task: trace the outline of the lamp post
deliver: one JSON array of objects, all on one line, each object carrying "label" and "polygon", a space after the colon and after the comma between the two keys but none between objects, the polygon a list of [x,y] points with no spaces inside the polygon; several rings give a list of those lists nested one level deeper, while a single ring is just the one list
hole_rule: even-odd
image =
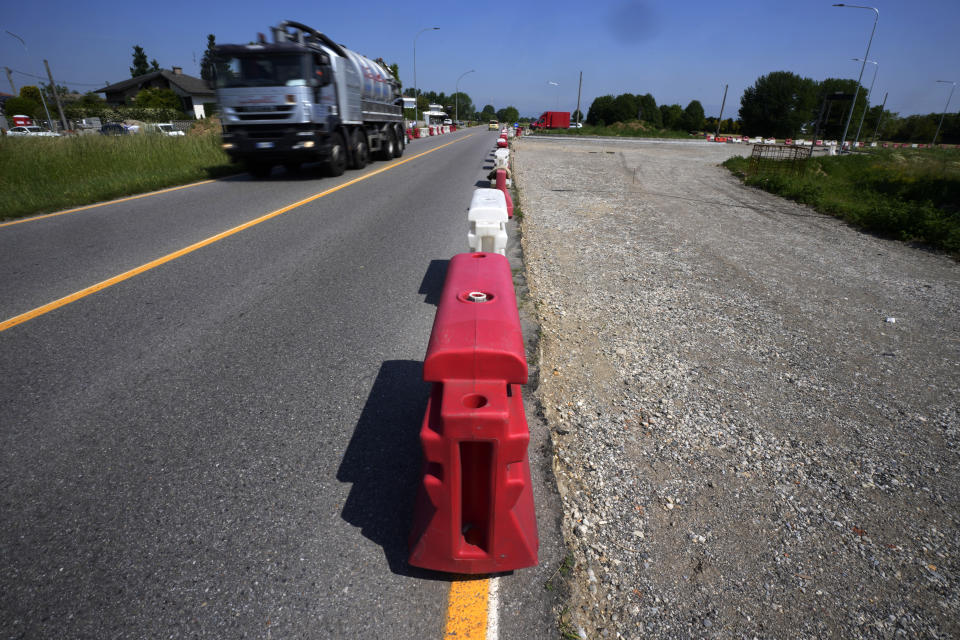
[{"label": "lamp post", "polygon": [[458,78],[456,83],[455,96],[455,119],[458,124],[459,122],[458,108],[459,88],[459,81],[467,74],[475,72],[476,71],[472,69],[461,74]]},{"label": "lamp post", "polygon": [[878,118],[872,140],[875,142],[877,138],[879,127],[881,123],[888,95],[888,92],[885,92],[884,98]]},{"label": "lamp post", "polygon": [[[867,63],[875,64],[875,69],[872,81],[866,97],[866,106],[862,114],[853,146],[856,147],[862,127],[867,109],[869,108],[870,101],[879,66],[878,62],[874,61],[866,60]],[[860,61],[860,58],[854,58],[853,61]]]},{"label": "lamp post", "polygon": [[556,82],[552,81],[548,81],[548,84],[554,86],[558,87],[557,93],[556,98],[557,96],[557,110],[559,110],[559,88],[560,84]]},{"label": "lamp post", "polygon": [[845,145],[846,137],[852,117],[862,78],[866,62],[869,56],[869,52],[872,42],[879,16],[879,10],[873,7],[850,5],[842,3],[832,5],[838,7],[857,8],[870,10],[874,11],[876,15],[873,27],[866,51],[864,56],[853,99],[846,123],[844,129],[841,142],[841,153]]},{"label": "lamp post", "polygon": [[416,35],[413,42],[413,56],[414,78],[414,89],[415,111],[415,127],[418,120],[418,105],[417,107],[418,96],[416,72],[416,41],[420,34],[426,31],[435,30],[439,30],[439,27],[433,27],[431,28],[425,28],[419,31]]},{"label": "lamp post", "polygon": [[943,122],[946,111],[948,107],[957,83],[958,82],[953,81],[943,80],[936,80],[937,83],[952,84],[951,92],[948,97],[947,103],[945,105],[942,115],[932,142],[931,147],[935,146],[936,139],[938,135]]},{"label": "lamp post", "polygon": [[[42,89],[39,91],[41,99],[47,118],[47,123],[50,130],[53,131],[54,127],[53,126],[51,117],[44,97]],[[25,49],[25,53],[29,54],[27,46],[23,38],[16,34],[8,30],[4,30],[7,34],[19,40]],[[55,85],[51,85],[51,89],[56,92]],[[11,85],[13,88],[13,84],[11,80]]]}]

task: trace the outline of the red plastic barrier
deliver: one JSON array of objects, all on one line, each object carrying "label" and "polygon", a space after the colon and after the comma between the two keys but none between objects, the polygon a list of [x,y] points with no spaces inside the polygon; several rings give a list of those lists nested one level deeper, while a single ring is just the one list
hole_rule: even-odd
[{"label": "red plastic barrier", "polygon": [[467,253],[454,256],[450,263],[424,363],[424,379],[434,383],[420,434],[424,457],[423,479],[418,498],[410,541],[410,565],[452,573],[481,574],[507,571],[537,565],[538,539],[527,450],[529,439],[520,388],[527,380],[527,367],[510,266],[506,257],[491,253]]},{"label": "red plastic barrier", "polygon": [[414,127],[411,129],[414,138],[419,138],[420,136],[420,131],[419,127]]},{"label": "red plastic barrier", "polygon": [[495,188],[503,192],[506,200],[508,216],[509,218],[513,218],[513,207],[512,198],[506,185],[506,171],[502,169],[496,171],[496,177]]},{"label": "red plastic barrier", "polygon": [[510,145],[508,145],[508,141],[504,138],[499,138],[497,142],[497,148],[506,148]]}]

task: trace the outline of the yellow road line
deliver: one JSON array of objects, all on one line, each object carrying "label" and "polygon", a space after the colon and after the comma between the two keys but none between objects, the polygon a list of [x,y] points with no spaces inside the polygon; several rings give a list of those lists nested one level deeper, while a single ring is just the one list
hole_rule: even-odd
[{"label": "yellow road line", "polygon": [[451,584],[449,593],[446,626],[444,638],[455,638],[459,640],[484,640],[486,636],[488,617],[488,598],[490,582],[490,578],[462,578],[454,580]]},{"label": "yellow road line", "polygon": [[175,191],[212,183],[217,180],[210,179],[203,181],[168,188],[160,190],[117,199],[74,208],[48,214],[35,216],[16,220],[0,223],[0,228],[20,224],[42,220],[63,215],[125,202],[167,193]]},{"label": "yellow road line", "polygon": [[4,321],[0,323],[0,332],[47,313],[181,257],[266,221],[340,190],[461,141],[470,136],[465,136],[450,142],[368,173],[344,183],[227,230],[174,252],[59,299]]}]

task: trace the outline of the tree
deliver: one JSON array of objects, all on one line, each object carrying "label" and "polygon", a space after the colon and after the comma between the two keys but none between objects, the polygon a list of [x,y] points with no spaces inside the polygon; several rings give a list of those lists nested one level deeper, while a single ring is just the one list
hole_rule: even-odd
[{"label": "tree", "polygon": [[38,105],[42,103],[41,94],[38,87],[30,85],[22,86],[19,92],[19,96],[37,103]]},{"label": "tree", "polygon": [[612,111],[610,117],[612,122],[625,122],[637,119],[640,109],[640,102],[637,96],[627,93],[618,95],[613,101],[612,106]]},{"label": "tree", "polygon": [[703,107],[698,100],[691,101],[683,112],[683,116],[680,122],[681,129],[689,132],[702,131],[705,123],[705,117]]},{"label": "tree", "polygon": [[86,93],[80,98],[79,103],[84,106],[94,106],[105,105],[105,100],[96,93],[92,91]]},{"label": "tree", "polygon": [[67,86],[61,85],[56,85],[55,90],[51,90],[51,85],[48,83],[41,83],[41,89],[45,98],[53,100],[56,94],[63,102],[71,92]]},{"label": "tree", "polygon": [[681,120],[684,114],[683,108],[678,104],[671,105],[660,105],[661,116],[663,128],[672,130],[681,128]]},{"label": "tree", "polygon": [[582,122],[586,119],[583,113],[579,110],[575,110],[571,115],[571,122]]},{"label": "tree", "polygon": [[457,92],[448,98],[453,101],[455,109],[454,115],[458,115],[460,120],[465,120],[472,119],[475,111],[475,108],[469,95],[463,92]]},{"label": "tree", "polygon": [[161,70],[157,60],[153,59],[152,61],[151,59],[151,67],[150,72],[154,72],[159,71]]},{"label": "tree", "polygon": [[642,96],[637,96],[638,109],[639,113],[639,119],[644,121],[658,128],[663,128],[662,116],[660,111],[652,94],[648,93]]},{"label": "tree", "polygon": [[614,97],[611,95],[597,96],[593,101],[588,111],[587,119],[587,123],[594,126],[603,126],[614,121],[612,118]]},{"label": "tree", "polygon": [[497,119],[502,122],[516,122],[519,118],[519,112],[514,106],[508,106],[496,112]]},{"label": "tree", "polygon": [[817,82],[787,71],[776,71],[760,77],[753,86],[747,88],[742,96],[739,114],[744,130],[753,135],[777,137],[791,137],[800,131],[801,127],[811,122],[814,117],[813,112],[816,104]]},{"label": "tree", "polygon": [[147,74],[150,70],[144,50],[140,45],[135,45],[133,48],[133,67],[130,68],[131,77],[136,77]]},{"label": "tree", "polygon": [[[850,111],[850,103],[847,99],[829,102],[821,124],[821,138],[828,139],[841,139]],[[818,114],[824,98],[840,94],[853,95],[857,87],[857,82],[851,79],[841,78],[827,78],[818,84],[819,93],[813,110]],[[860,120],[860,116],[866,106],[866,94],[862,86],[858,93],[857,100],[847,137],[852,139]]]},{"label": "tree", "polygon": [[215,74],[217,56],[215,50],[216,43],[214,34],[208,34],[207,39],[207,46],[202,58],[200,66],[200,74],[202,79],[207,82],[208,86],[213,86]]},{"label": "tree", "polygon": [[496,112],[493,106],[488,104],[484,106],[479,115],[481,120],[492,120],[497,118]]},{"label": "tree", "polygon": [[170,89],[152,88],[140,90],[134,100],[135,105],[139,107],[162,109],[173,109],[178,111],[182,111],[182,104],[180,99],[174,91]]},{"label": "tree", "polygon": [[399,68],[397,63],[392,63],[388,68],[396,80],[398,85],[398,88],[402,88],[402,82],[399,75]]}]

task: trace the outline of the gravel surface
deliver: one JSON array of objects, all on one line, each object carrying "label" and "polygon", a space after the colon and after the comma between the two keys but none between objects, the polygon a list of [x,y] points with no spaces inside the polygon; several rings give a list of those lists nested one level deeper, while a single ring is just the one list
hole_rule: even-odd
[{"label": "gravel surface", "polygon": [[834,219],[742,185],[717,163],[749,149],[727,145],[521,139],[514,143],[513,171],[519,186],[527,277],[541,327],[539,396],[554,444],[554,467],[564,506],[564,536],[575,560],[568,607],[557,612],[562,633],[585,638],[680,638],[960,637],[960,467],[957,462],[960,391],[960,266],[948,257],[859,232]]}]

